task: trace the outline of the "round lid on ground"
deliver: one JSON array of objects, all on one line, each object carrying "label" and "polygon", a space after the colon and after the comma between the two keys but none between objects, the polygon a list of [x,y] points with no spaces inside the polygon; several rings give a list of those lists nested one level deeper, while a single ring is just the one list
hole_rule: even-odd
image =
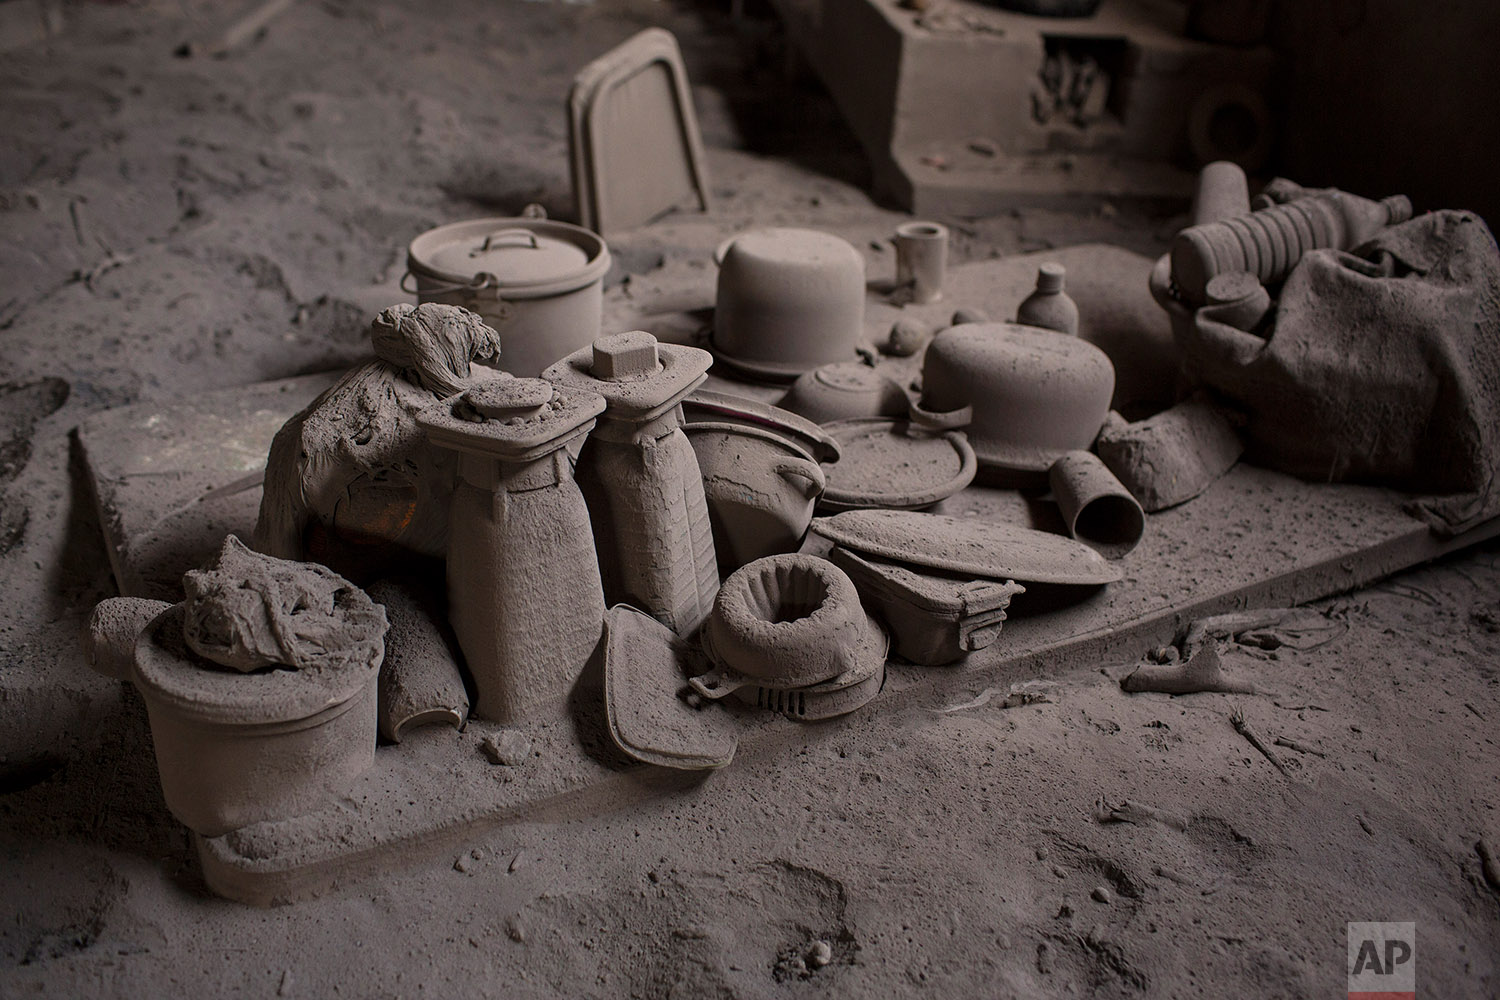
[{"label": "round lid on ground", "polygon": [[912,434],[906,421],[876,418],[859,418],[832,422],[823,426],[840,445],[841,458],[824,467],[828,485],[819,502],[820,508],[833,511],[863,508],[915,508],[929,506],[966,488],[977,472],[976,458],[963,433],[951,432],[938,435]]}]

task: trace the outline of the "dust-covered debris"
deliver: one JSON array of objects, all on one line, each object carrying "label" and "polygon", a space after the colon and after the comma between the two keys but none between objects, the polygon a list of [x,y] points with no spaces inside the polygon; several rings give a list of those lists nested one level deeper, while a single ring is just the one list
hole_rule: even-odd
[{"label": "dust-covered debris", "polygon": [[497,732],[489,733],[482,738],[479,745],[481,751],[491,764],[510,767],[517,767],[526,763],[532,752],[532,741],[523,731],[512,729],[504,729]]}]

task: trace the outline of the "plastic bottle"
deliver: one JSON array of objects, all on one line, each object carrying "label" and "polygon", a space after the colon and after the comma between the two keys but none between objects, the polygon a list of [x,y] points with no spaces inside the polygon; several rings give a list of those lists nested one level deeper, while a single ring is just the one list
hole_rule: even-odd
[{"label": "plastic bottle", "polygon": [[459,476],[452,500],[447,568],[449,616],[478,695],[473,715],[509,726],[537,717],[558,717],[602,635],[605,606],[589,512],[573,475],[567,448],[589,433],[606,402],[597,393],[558,389],[539,379],[515,378],[487,384],[422,412],[417,420],[436,445],[459,451]]},{"label": "plastic bottle", "polygon": [[1377,202],[1336,191],[1328,191],[1279,204],[1241,216],[1186,228],[1177,235],[1171,249],[1172,276],[1181,295],[1192,306],[1205,302],[1207,283],[1218,274],[1233,271],[1248,271],[1267,286],[1283,281],[1306,252],[1316,249],[1350,249],[1366,241],[1383,227],[1411,218],[1413,206],[1405,196],[1392,196]]},{"label": "plastic bottle", "polygon": [[1064,290],[1066,273],[1062,264],[1046,263],[1039,268],[1034,291],[1019,305],[1017,312],[1017,323],[1051,330],[1070,335],[1077,335],[1079,318],[1078,307]]}]

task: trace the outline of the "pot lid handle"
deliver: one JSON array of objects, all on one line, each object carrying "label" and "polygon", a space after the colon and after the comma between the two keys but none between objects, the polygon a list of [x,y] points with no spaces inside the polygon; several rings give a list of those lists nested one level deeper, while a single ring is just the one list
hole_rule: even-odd
[{"label": "pot lid handle", "polygon": [[525,228],[513,227],[495,231],[485,236],[480,244],[469,251],[469,257],[475,257],[502,246],[515,246],[529,244],[530,249],[539,249],[536,232]]}]

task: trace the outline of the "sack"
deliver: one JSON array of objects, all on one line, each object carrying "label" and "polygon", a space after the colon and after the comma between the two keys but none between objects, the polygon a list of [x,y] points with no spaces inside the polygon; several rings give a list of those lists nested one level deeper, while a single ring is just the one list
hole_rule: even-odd
[{"label": "sack", "polygon": [[1352,252],[1321,250],[1306,253],[1284,283],[1268,335],[1261,337],[1215,320],[1216,306],[1199,308],[1183,345],[1188,374],[1245,412],[1247,459],[1313,481],[1356,481],[1382,484],[1425,495],[1407,507],[1440,534],[1453,535],[1500,512],[1500,251],[1484,222],[1473,213],[1443,210],[1386,229]]}]

